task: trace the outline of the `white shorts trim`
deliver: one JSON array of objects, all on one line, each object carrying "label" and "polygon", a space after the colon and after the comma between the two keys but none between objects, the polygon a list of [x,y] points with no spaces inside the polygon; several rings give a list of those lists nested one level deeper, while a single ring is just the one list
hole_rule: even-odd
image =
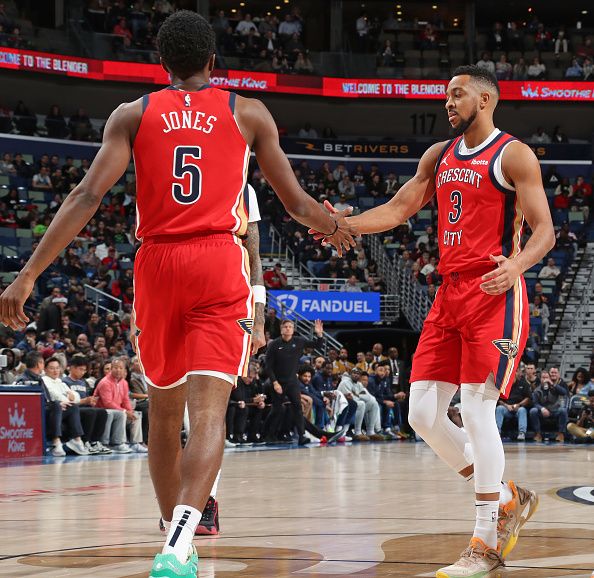
[{"label": "white shorts trim", "polygon": [[184,377],[169,385],[165,386],[156,386],[145,373],[145,378],[148,384],[157,389],[171,389],[176,387],[187,381],[190,375],[200,375],[214,377],[224,380],[234,386],[236,386],[237,380],[237,375],[230,374],[212,370],[194,370],[186,373]]}]

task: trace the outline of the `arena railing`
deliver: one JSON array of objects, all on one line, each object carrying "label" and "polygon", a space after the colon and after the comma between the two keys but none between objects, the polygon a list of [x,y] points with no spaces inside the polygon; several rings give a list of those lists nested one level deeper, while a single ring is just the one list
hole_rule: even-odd
[{"label": "arena railing", "polygon": [[299,262],[294,253],[286,244],[282,235],[273,225],[270,225],[269,234],[271,245],[269,255],[273,258],[290,264],[292,268],[297,271],[300,277],[315,277],[312,271],[300,262]]},{"label": "arena railing", "polygon": [[[309,340],[312,339],[314,332],[314,322],[307,319],[299,313],[288,307],[283,301],[279,300],[271,293],[267,291],[267,297],[268,307],[272,306],[276,311],[280,313],[279,317],[282,319],[289,317],[294,321],[295,327],[295,334]],[[324,332],[324,345],[323,350],[318,349],[314,349],[316,354],[326,356],[328,348],[334,348],[338,350],[342,347],[342,343],[326,332]]]},{"label": "arena railing", "polygon": [[580,345],[584,332],[587,316],[591,309],[594,303],[592,289],[594,286],[594,264],[591,268],[587,283],[584,285],[588,290],[584,291],[582,298],[575,312],[571,326],[565,333],[563,337],[562,348],[562,353],[560,365],[560,372],[561,376],[565,376],[568,368],[575,359],[576,355],[575,351]]},{"label": "arena railing", "polygon": [[381,240],[377,235],[371,235],[367,238],[371,256],[376,262],[388,289],[388,293],[398,296],[400,309],[413,329],[420,332],[431,305],[430,299],[407,267],[405,267],[399,255],[395,254],[392,262],[388,256]]},{"label": "arena railing", "polygon": [[114,313],[119,315],[123,312],[122,303],[123,301],[107,293],[85,283],[84,287],[86,299],[94,304],[97,313],[101,310],[105,312]]}]

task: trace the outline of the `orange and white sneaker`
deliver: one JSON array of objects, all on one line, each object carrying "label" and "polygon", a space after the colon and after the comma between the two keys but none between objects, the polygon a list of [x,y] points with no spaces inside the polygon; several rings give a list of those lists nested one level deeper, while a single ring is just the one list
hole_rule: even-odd
[{"label": "orange and white sneaker", "polygon": [[497,550],[490,548],[479,538],[473,537],[470,542],[469,546],[463,551],[459,560],[452,565],[439,569],[436,574],[436,578],[484,578],[488,576],[491,578],[497,578],[497,573],[492,574],[493,571],[504,566],[504,562]]},{"label": "orange and white sneaker", "polygon": [[498,536],[498,546],[502,558],[505,559],[513,549],[517,542],[520,530],[533,515],[537,509],[539,501],[538,495],[533,491],[525,489],[515,485],[513,481],[509,481],[508,485],[512,493],[513,497],[508,503],[499,506],[498,528],[497,532]]}]

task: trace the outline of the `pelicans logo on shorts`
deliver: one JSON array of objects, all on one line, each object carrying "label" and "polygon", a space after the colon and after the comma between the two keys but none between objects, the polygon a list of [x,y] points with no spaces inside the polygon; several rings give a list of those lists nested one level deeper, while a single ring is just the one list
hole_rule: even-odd
[{"label": "pelicans logo on shorts", "polygon": [[254,320],[250,318],[247,318],[243,319],[237,320],[238,325],[248,334],[251,335],[254,322]]},{"label": "pelicans logo on shorts", "polygon": [[497,340],[493,340],[492,343],[499,351],[509,359],[513,359],[517,356],[519,349],[518,344],[511,340],[507,339],[499,339]]}]

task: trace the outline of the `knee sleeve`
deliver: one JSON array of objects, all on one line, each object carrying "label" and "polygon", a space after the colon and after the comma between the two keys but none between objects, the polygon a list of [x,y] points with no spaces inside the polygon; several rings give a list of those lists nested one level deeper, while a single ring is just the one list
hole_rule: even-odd
[{"label": "knee sleeve", "polygon": [[462,384],[461,398],[462,402],[462,417],[470,442],[474,459],[474,469],[475,491],[479,493],[496,493],[500,491],[505,465],[503,446],[495,418],[497,401],[499,397],[499,392],[490,378],[485,384]]},{"label": "knee sleeve", "polygon": [[466,459],[464,452],[468,439],[464,431],[451,422],[447,415],[449,405],[458,388],[454,384],[436,381],[419,381],[411,384],[408,422],[411,426],[426,442],[443,461],[454,471],[459,472],[472,463]]}]

